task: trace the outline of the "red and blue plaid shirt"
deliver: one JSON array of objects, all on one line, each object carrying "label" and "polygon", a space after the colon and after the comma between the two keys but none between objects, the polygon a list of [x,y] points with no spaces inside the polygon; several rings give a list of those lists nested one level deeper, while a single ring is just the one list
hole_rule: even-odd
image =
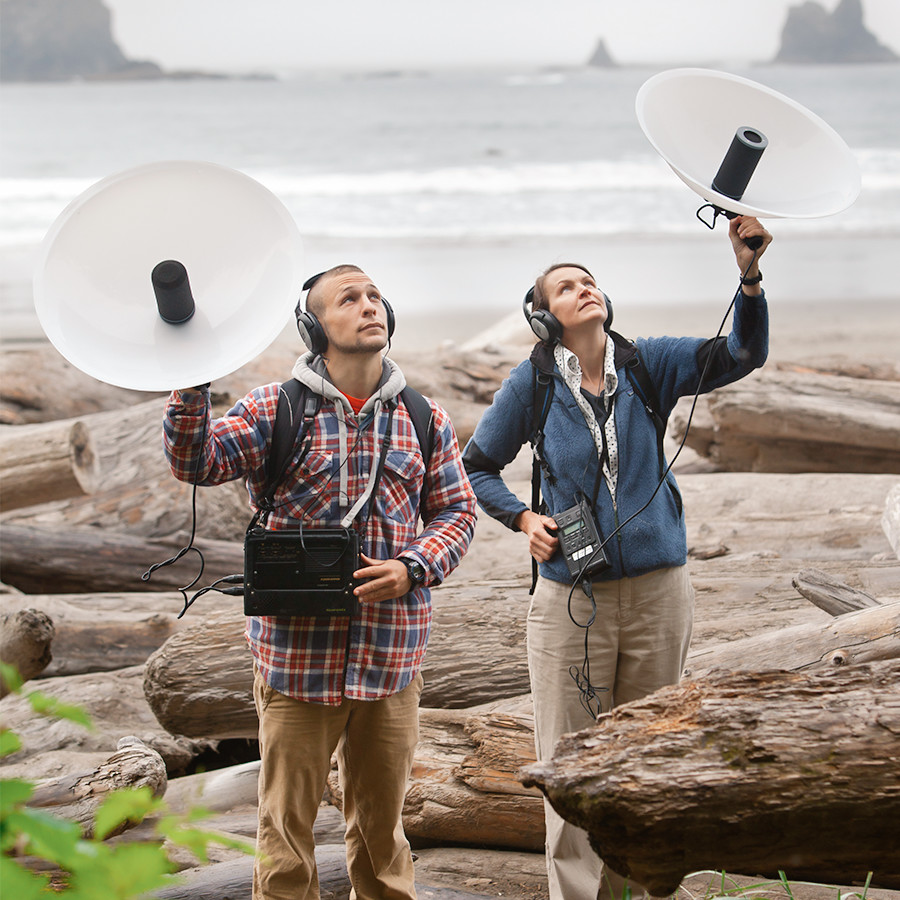
[{"label": "red and blue plaid shirt", "polygon": [[[359,513],[354,524],[360,534],[361,551],[375,560],[409,556],[421,562],[428,572],[424,585],[395,600],[365,605],[354,617],[248,617],[246,634],[254,659],[266,682],[281,693],[309,702],[339,706],[344,697],[373,701],[404,689],[421,669],[433,615],[428,585],[439,584],[461,560],[475,531],[475,498],[462,464],[456,436],[447,412],[430,401],[434,416],[434,448],[427,472],[411,418],[401,402],[394,411],[390,443],[372,514]],[[172,471],[179,480],[209,485],[245,477],[253,511],[264,484],[263,466],[268,456],[280,388],[276,383],[256,389],[236,404],[225,417],[211,421],[207,394],[174,392],[169,399],[164,426],[164,446]],[[336,526],[345,511],[339,504],[340,465],[339,422],[334,401],[325,397],[310,433],[310,447],[299,468],[292,465],[274,497],[276,509],[268,518],[268,528]],[[384,409],[375,416],[344,414],[348,452],[347,490],[350,504],[363,493],[373,463],[379,456],[389,413]],[[197,449],[205,427],[207,432],[202,459],[197,470]],[[424,488],[423,530],[417,534],[419,505]]]}]

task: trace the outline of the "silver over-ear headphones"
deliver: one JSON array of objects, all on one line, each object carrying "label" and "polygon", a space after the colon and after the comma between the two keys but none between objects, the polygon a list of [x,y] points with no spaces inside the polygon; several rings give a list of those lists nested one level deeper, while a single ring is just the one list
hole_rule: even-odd
[{"label": "silver over-ear headphones", "polygon": [[[324,329],[315,314],[310,312],[305,308],[309,292],[316,283],[327,272],[321,272],[307,279],[302,286],[302,293],[295,310],[298,332],[306,347],[316,355],[322,355],[328,347],[328,339]],[[387,323],[388,341],[392,337],[395,327],[395,318],[393,310],[387,299],[382,296],[382,302],[385,308]]]}]

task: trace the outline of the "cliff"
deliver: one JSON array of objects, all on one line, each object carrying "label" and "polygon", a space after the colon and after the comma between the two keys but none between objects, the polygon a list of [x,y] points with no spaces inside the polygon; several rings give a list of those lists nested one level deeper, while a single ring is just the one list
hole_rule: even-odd
[{"label": "cliff", "polygon": [[155,63],[127,59],[112,37],[110,11],[101,0],[0,0],[0,81],[65,81],[74,79],[160,77],[163,73]]},{"label": "cliff", "polygon": [[888,47],[880,43],[873,33],[866,28],[863,19],[862,0],[841,0],[830,15],[821,4],[812,0],[790,8],[782,33],[780,49],[773,61],[777,63],[870,63],[897,62],[900,58]]}]

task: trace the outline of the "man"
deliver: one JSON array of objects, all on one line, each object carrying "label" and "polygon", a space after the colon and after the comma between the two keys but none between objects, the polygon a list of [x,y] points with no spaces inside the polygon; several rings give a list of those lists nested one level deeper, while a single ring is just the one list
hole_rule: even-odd
[{"label": "man", "polygon": [[[432,616],[428,586],[440,583],[460,561],[474,532],[475,500],[463,468],[456,436],[446,411],[430,401],[435,437],[427,469],[412,419],[400,396],[406,381],[397,365],[384,356],[394,317],[372,280],[356,266],[342,265],[310,279],[305,311],[297,304],[299,331],[312,348],[296,362],[292,375],[322,402],[275,495],[267,525],[270,529],[334,527],[341,522],[359,532],[361,552],[355,594],[360,603],[359,615],[326,617],[248,617],[246,634],[254,659],[254,696],[260,725],[259,824],[253,900],[319,898],[314,852],[313,826],[329,772],[332,753],[337,750],[345,816],[348,867],[355,898],[415,898],[411,851],[402,829],[401,812],[416,743],[422,663]],[[279,384],[254,389],[223,418],[210,421],[208,390],[175,391],[170,397],[164,425],[165,449],[175,476],[183,480],[214,484],[245,477],[255,512],[265,487],[264,467],[271,444]],[[417,536],[419,513],[425,527]]]},{"label": "man", "polygon": [[[765,363],[768,345],[768,315],[758,262],[773,238],[755,218],[736,217],[728,232],[741,280],[731,334],[712,340],[666,337],[638,339],[635,345],[609,330],[613,308],[589,271],[579,264],[557,264],[544,271],[526,297],[526,316],[541,341],[528,359],[514,369],[494,397],[465,450],[465,464],[482,509],[515,531],[523,532],[540,572],[528,612],[526,638],[535,717],[537,758],[550,758],[560,735],[590,726],[600,711],[635,700],[679,679],[690,642],[694,596],[687,568],[687,543],[681,496],[673,474],[667,472],[656,418],[666,419],[680,397],[734,383]],[[603,864],[590,847],[586,833],[565,821],[545,802],[547,864],[550,900],[606,900],[623,897],[626,881]],[[545,410],[537,451],[541,459],[541,488],[547,513],[531,510],[505,485],[501,473],[535,431],[535,407]],[[560,551],[559,522],[579,522],[572,512],[594,525],[605,545],[606,565],[598,557],[596,540],[577,558],[575,577]],[[535,399],[541,378],[549,386],[543,400]],[[644,386],[635,372],[639,366],[647,374]],[[628,886],[636,898],[643,889],[633,883]],[[759,238],[758,251],[748,245]]]}]

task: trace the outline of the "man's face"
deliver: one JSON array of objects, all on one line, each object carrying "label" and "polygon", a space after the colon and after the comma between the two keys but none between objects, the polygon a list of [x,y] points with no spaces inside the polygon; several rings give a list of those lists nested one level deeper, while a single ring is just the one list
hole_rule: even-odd
[{"label": "man's face", "polygon": [[333,352],[352,353],[366,353],[381,352],[388,343],[387,314],[381,294],[368,275],[358,272],[348,272],[331,276],[322,287],[324,306],[321,322],[328,338],[328,350]]},{"label": "man's face", "polygon": [[546,276],[543,285],[544,294],[550,312],[555,316],[562,326],[564,331],[571,331],[582,325],[605,322],[607,315],[607,309],[604,295],[597,286],[592,276],[583,270],[576,267],[563,267],[552,271]]}]

